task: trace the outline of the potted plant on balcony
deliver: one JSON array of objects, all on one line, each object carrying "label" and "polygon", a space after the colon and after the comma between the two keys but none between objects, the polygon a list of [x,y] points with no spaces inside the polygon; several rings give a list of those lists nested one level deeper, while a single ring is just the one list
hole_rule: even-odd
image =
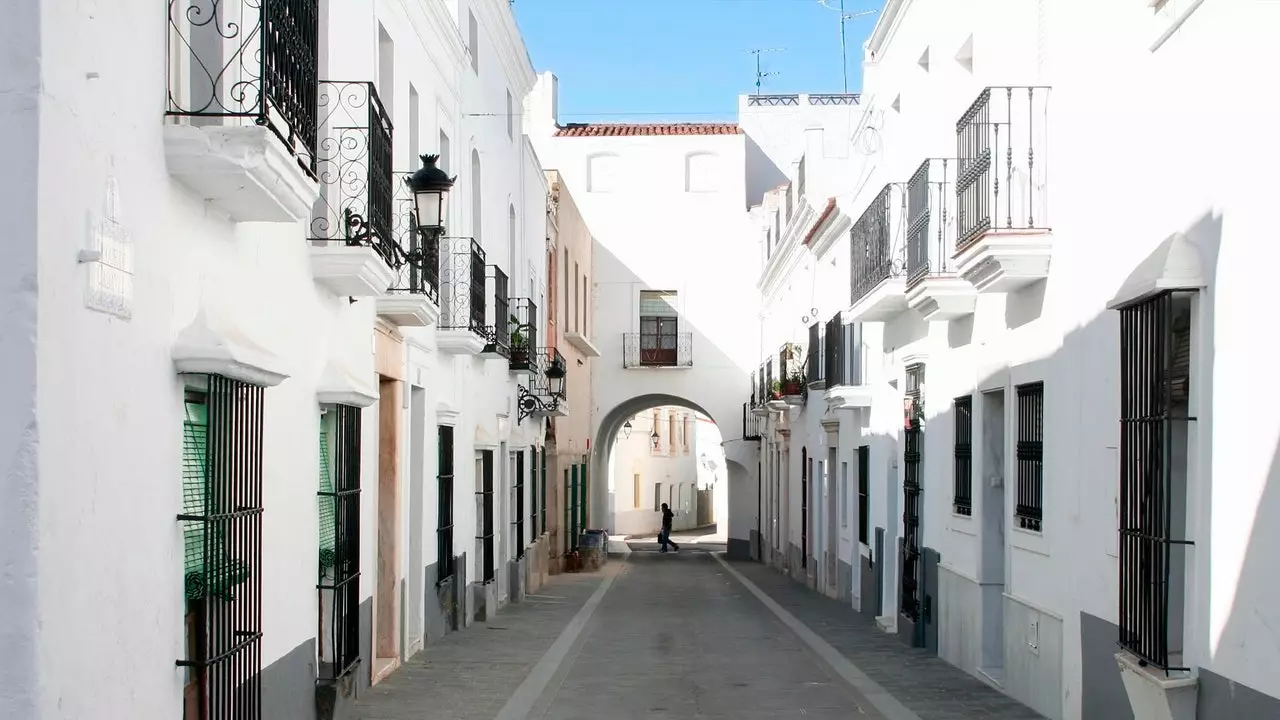
[{"label": "potted plant on balcony", "polygon": [[792,370],[782,383],[782,395],[787,396],[798,396],[802,394],[804,385],[804,376],[799,370]]},{"label": "potted plant on balcony", "polygon": [[770,398],[773,400],[779,400],[782,396],[782,382],[778,380],[774,380],[770,388]]},{"label": "potted plant on balcony", "polygon": [[509,320],[515,326],[510,335],[510,366],[514,369],[528,369],[530,365],[528,339],[520,330],[522,326],[516,316],[512,315]]}]

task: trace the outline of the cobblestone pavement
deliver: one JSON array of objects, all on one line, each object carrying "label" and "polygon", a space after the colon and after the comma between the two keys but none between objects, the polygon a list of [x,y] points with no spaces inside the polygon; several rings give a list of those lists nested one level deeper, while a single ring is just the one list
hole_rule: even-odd
[{"label": "cobblestone pavement", "polygon": [[[639,549],[624,560],[612,560],[602,573],[560,575],[524,603],[503,608],[489,624],[479,624],[432,644],[390,678],[362,696],[356,710],[359,720],[447,720],[538,718],[549,720],[643,718],[753,720],[759,718],[866,718],[870,720],[1036,719],[1040,716],[940,660],[903,646],[851,611],[753,562],[725,564],[705,549],[691,547],[670,555]],[[739,577],[763,591],[782,614],[767,606]]]}]

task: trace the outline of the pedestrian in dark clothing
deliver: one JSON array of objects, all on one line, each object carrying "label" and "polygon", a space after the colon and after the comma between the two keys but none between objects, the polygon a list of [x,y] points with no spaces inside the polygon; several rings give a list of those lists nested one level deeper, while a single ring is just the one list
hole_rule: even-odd
[{"label": "pedestrian in dark clothing", "polygon": [[661,506],[662,518],[662,529],[659,536],[659,541],[661,545],[660,552],[667,552],[667,546],[670,545],[677,553],[679,550],[679,545],[670,540],[670,536],[674,514],[665,502]]}]

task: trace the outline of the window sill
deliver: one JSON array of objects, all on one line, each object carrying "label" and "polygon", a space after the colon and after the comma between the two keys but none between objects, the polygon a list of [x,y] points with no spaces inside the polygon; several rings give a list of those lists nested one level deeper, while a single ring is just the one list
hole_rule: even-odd
[{"label": "window sill", "polygon": [[1048,558],[1050,554],[1048,543],[1042,532],[1036,532],[1014,527],[1008,535],[1010,546]]}]

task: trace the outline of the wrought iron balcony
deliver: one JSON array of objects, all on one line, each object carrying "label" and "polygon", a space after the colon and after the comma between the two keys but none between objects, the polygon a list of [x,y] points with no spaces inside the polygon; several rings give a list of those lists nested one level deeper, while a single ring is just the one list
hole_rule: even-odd
[{"label": "wrought iron balcony", "polygon": [[782,396],[782,382],[777,378],[775,370],[775,359],[770,357],[762,368],[765,381],[763,386],[764,402],[776,400],[780,400]]},{"label": "wrought iron balcony", "polygon": [[498,265],[489,265],[486,278],[487,286],[487,297],[492,297],[492,304],[489,309],[491,317],[484,329],[486,344],[481,353],[483,355],[510,359],[512,323],[508,293],[508,276]]},{"label": "wrought iron balcony", "polygon": [[474,239],[465,237],[442,238],[440,245],[441,263],[441,315],[440,330],[466,332],[484,340],[488,335],[486,324],[486,270],[484,249]]},{"label": "wrought iron balcony", "polygon": [[530,298],[515,298],[510,301],[509,325],[510,329],[510,359],[509,368],[513,371],[529,371],[535,373],[539,371],[541,355],[535,350],[540,340],[538,330],[539,320],[537,304]]},{"label": "wrought iron balcony", "polygon": [[875,197],[852,227],[850,237],[852,278],[851,305],[857,309],[858,319],[883,321],[906,309],[904,296],[906,267],[905,244],[895,235],[895,230],[900,230],[899,216],[906,207],[899,185],[888,184]]},{"label": "wrought iron balcony", "polygon": [[949,159],[927,159],[913,174],[907,185],[907,305],[927,320],[949,320],[973,314],[977,292],[973,285],[961,275],[955,257],[956,191],[955,176],[957,161]]},{"label": "wrought iron balcony", "polygon": [[559,350],[553,347],[540,347],[535,350],[533,362],[542,370],[530,374],[527,385],[523,383],[518,386],[518,423],[531,416],[537,417],[564,416],[568,413],[567,394],[567,363]]},{"label": "wrought iron balcony", "polygon": [[805,352],[803,347],[795,343],[786,343],[779,349],[778,360],[780,389],[782,397],[799,397],[807,394],[807,386],[804,366]]},{"label": "wrought iron balcony", "polygon": [[808,350],[808,356],[806,360],[806,367],[807,373],[806,382],[810,384],[825,384],[825,366],[823,353],[825,338],[823,330],[823,325],[820,321],[816,321],[809,327]]},{"label": "wrought iron balcony", "polygon": [[692,367],[692,333],[684,332],[624,333],[623,368]]},{"label": "wrought iron balcony", "polygon": [[824,359],[825,386],[829,390],[841,387],[855,387],[865,385],[864,376],[865,353],[861,324],[846,322],[842,313],[836,313],[825,325]]},{"label": "wrought iron balcony", "polygon": [[324,82],[320,83],[321,139],[317,160],[320,194],[314,206],[309,227],[313,269],[317,281],[341,295],[362,296],[382,294],[395,283],[391,271],[405,262],[405,255],[397,246],[393,229],[394,177],[391,169],[392,147],[392,125],[371,82]]},{"label": "wrought iron balcony", "polygon": [[1006,231],[1048,230],[1047,137],[1048,87],[1006,87],[985,88],[957,122],[957,250],[962,252],[988,233]]},{"label": "wrought iron balcony", "polygon": [[258,127],[270,130],[288,155],[313,179],[317,176],[319,11],[317,0],[168,0],[167,84],[166,117],[201,128]]}]

